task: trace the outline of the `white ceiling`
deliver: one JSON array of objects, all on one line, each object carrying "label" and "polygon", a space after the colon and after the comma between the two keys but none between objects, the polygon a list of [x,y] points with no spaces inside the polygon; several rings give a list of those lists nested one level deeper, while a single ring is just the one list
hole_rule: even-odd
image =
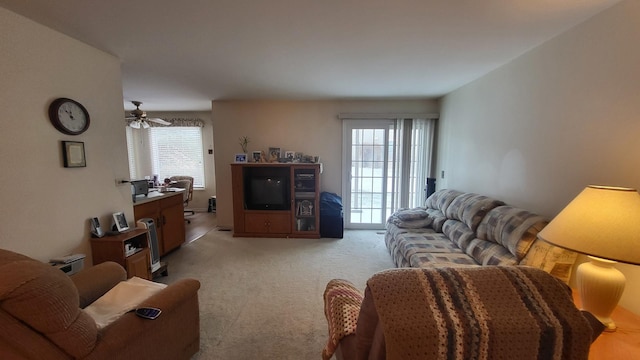
[{"label": "white ceiling", "polygon": [[130,100],[143,101],[143,110],[170,111],[211,109],[211,100],[244,99],[425,98],[441,96],[487,73],[547,40],[620,1],[616,0],[245,0],[28,0],[0,0],[0,5],[118,57],[122,62],[124,100],[127,109],[132,109]]}]

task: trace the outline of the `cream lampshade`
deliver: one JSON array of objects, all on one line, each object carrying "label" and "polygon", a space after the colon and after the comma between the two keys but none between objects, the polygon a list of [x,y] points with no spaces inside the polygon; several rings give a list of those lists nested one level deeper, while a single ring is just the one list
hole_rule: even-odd
[{"label": "cream lampshade", "polygon": [[622,295],[626,281],[624,275],[614,267],[616,262],[640,265],[640,195],[635,189],[603,186],[588,186],[551,221],[538,235],[541,239],[557,246],[588,255],[591,260],[580,265],[577,270],[576,275],[578,290],[582,300],[583,309],[589,311],[607,326],[607,330],[614,331],[616,327],[610,316]]}]

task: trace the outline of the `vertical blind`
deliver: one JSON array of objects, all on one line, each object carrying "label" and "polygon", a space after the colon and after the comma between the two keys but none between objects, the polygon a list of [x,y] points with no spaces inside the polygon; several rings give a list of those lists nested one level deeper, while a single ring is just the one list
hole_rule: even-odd
[{"label": "vertical blind", "polygon": [[387,215],[400,208],[411,208],[424,206],[426,181],[430,174],[432,158],[435,123],[435,119],[397,119],[391,132],[393,140],[390,161],[388,179],[390,179],[390,194],[388,194],[389,202],[387,206]]}]

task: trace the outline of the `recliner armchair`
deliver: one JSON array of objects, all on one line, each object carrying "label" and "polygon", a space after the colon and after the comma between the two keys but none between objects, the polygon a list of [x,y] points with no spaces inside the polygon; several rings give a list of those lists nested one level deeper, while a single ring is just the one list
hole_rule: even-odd
[{"label": "recliner armchair", "polygon": [[161,316],[154,320],[142,319],[130,311],[102,329],[98,329],[93,319],[83,309],[126,278],[126,272],[120,265],[113,262],[106,262],[84,270],[70,277],[55,267],[11,251],[0,249],[0,269],[3,275],[0,281],[0,353],[4,359],[152,359],[188,359],[199,351],[199,308],[197,292],[201,284],[195,279],[182,279],[172,284],[144,301],[140,306],[156,307],[162,310]]}]

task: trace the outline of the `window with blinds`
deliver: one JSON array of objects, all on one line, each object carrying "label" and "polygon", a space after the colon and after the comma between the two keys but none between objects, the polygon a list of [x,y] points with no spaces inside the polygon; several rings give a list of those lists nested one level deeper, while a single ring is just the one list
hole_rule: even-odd
[{"label": "window with blinds", "polygon": [[148,129],[149,135],[149,142],[152,170],[153,174],[157,174],[160,180],[173,176],[192,176],[194,179],[194,188],[202,188],[205,186],[204,173],[204,162],[202,140],[202,127],[153,127]]}]

